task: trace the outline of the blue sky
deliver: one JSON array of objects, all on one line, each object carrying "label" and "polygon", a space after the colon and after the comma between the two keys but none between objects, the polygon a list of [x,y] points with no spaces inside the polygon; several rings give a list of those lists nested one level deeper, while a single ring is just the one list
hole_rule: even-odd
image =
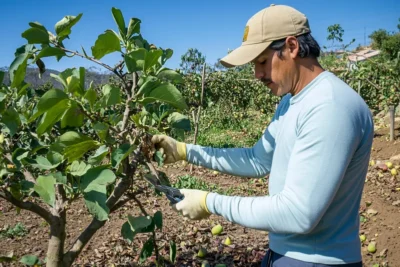
[{"label": "blue sky", "polygon": [[[21,37],[21,33],[29,28],[28,22],[37,21],[54,33],[54,24],[66,15],[75,15],[83,13],[81,20],[72,29],[71,39],[64,42],[67,48],[80,51],[81,44],[89,54],[98,35],[108,28],[118,30],[111,14],[112,6],[122,9],[127,24],[131,17],[136,17],[142,20],[142,33],[148,41],[164,48],[170,48],[174,50],[174,54],[167,64],[168,68],[179,68],[180,58],[189,48],[196,48],[206,55],[208,64],[213,64],[227,53],[228,49],[232,49],[240,45],[244,27],[248,19],[256,12],[272,3],[290,5],[305,13],[309,19],[313,34],[321,46],[331,44],[326,41],[328,26],[337,23],[341,24],[345,31],[345,43],[356,37],[356,44],[364,44],[364,30],[366,34],[366,41],[369,42],[368,36],[372,31],[382,28],[393,31],[397,30],[398,19],[400,15],[400,0],[352,0],[320,1],[278,0],[270,1],[262,0],[242,1],[212,0],[195,1],[157,0],[147,1],[75,0],[63,1],[1,0],[0,7],[0,67],[9,66],[14,57],[15,49],[24,44],[26,40]],[[87,60],[75,58],[64,58],[59,62],[45,58],[46,67],[61,70],[70,67],[76,67],[80,66],[89,67],[95,64]],[[101,59],[108,64],[113,65],[121,58],[116,52]]]}]

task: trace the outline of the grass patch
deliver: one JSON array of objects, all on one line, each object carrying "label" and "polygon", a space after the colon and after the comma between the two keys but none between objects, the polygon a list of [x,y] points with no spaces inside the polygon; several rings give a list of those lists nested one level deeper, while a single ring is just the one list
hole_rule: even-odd
[{"label": "grass patch", "polygon": [[28,232],[28,231],[22,223],[18,222],[14,227],[7,226],[2,230],[0,230],[0,238],[9,238],[22,237],[29,233]]}]

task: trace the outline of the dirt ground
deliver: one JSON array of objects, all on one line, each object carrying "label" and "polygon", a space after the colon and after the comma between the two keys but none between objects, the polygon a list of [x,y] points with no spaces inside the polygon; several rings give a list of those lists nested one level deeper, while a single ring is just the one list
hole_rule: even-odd
[{"label": "dirt ground", "polygon": [[[148,213],[152,214],[159,210],[163,211],[163,231],[157,233],[160,254],[168,258],[169,254],[169,240],[174,240],[177,246],[177,261],[175,266],[200,266],[205,259],[213,266],[218,263],[224,263],[228,266],[259,266],[262,258],[268,246],[268,233],[249,229],[230,223],[219,217],[213,215],[209,219],[201,221],[193,221],[185,220],[172,211],[166,198],[156,196],[150,192],[139,197]],[[400,266],[400,174],[395,177],[380,164],[389,161],[392,156],[400,155],[400,135],[397,142],[388,142],[388,128],[377,130],[370,159],[375,161],[375,165],[370,167],[367,175],[360,214],[363,221],[360,228],[361,234],[365,235],[366,239],[363,243],[363,260],[364,266]],[[121,237],[121,225],[126,222],[126,215],[141,215],[137,204],[132,200],[122,209],[115,212],[103,228],[98,231],[75,263],[78,266],[137,266],[139,252],[142,245],[146,240],[146,234],[138,234],[133,244],[129,244]],[[12,226],[21,221],[29,231],[26,236],[19,238],[0,238],[0,256],[13,252],[18,258],[26,254],[35,254],[43,259],[46,255],[49,229],[44,220],[33,214],[22,210],[19,215],[11,205],[0,199],[0,229]],[[215,174],[211,171],[195,167],[192,175],[210,183],[216,184],[221,188],[236,188],[242,195],[251,194],[261,195],[267,193],[267,181],[257,181],[220,174]],[[87,213],[83,200],[78,200],[76,209],[68,211],[67,247],[68,249],[77,236],[91,222],[91,216]],[[179,176],[189,174],[189,166],[178,165],[163,169],[169,176],[172,182]],[[224,228],[223,233],[218,236],[211,235],[211,228],[219,222]],[[200,246],[206,248],[208,252],[204,259],[196,256]],[[369,253],[366,248],[370,242],[376,242],[376,253]],[[223,245],[223,241],[229,236],[232,242],[230,246]],[[394,168],[399,168],[400,160],[392,160]],[[142,266],[153,266],[150,261],[145,262]]]}]

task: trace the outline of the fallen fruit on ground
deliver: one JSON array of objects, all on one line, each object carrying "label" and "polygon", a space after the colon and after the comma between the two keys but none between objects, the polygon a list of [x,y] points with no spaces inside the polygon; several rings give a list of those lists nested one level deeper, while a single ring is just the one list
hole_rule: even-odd
[{"label": "fallen fruit on ground", "polygon": [[371,242],[368,244],[368,248],[367,248],[369,252],[374,253],[376,252],[376,242]]},{"label": "fallen fruit on ground", "polygon": [[393,165],[391,162],[386,162],[386,166],[390,169],[394,166]]},{"label": "fallen fruit on ground", "polygon": [[207,253],[207,250],[203,247],[201,247],[198,252],[197,256],[201,258],[205,257]]},{"label": "fallen fruit on ground", "polygon": [[213,235],[218,235],[222,233],[223,229],[223,227],[219,224],[213,227],[211,232],[212,232]]},{"label": "fallen fruit on ground", "polygon": [[366,236],[364,235],[360,235],[360,241],[363,242],[366,240]]},{"label": "fallen fruit on ground", "polygon": [[391,174],[394,176],[398,175],[397,174],[397,170],[393,168],[391,171]]},{"label": "fallen fruit on ground", "polygon": [[224,242],[225,245],[231,245],[231,239],[228,237],[227,237]]}]

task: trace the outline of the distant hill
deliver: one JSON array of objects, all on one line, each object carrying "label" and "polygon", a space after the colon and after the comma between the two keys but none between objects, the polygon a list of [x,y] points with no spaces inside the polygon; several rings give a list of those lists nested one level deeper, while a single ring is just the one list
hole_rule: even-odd
[{"label": "distant hill", "polygon": [[[61,88],[61,84],[49,75],[52,73],[57,75],[61,72],[52,69],[48,69],[43,73],[41,78],[39,78],[39,72],[37,68],[28,67],[26,73],[25,82],[32,84],[32,87],[37,87],[42,85],[50,81],[55,87]],[[105,83],[109,81],[109,78],[114,74],[108,73],[101,73],[97,71],[97,68],[93,67],[86,69],[85,76],[85,82],[88,87],[93,80],[94,85],[97,85]],[[8,67],[2,67],[0,70],[6,72],[3,83],[9,86],[10,82],[8,71]]]}]

